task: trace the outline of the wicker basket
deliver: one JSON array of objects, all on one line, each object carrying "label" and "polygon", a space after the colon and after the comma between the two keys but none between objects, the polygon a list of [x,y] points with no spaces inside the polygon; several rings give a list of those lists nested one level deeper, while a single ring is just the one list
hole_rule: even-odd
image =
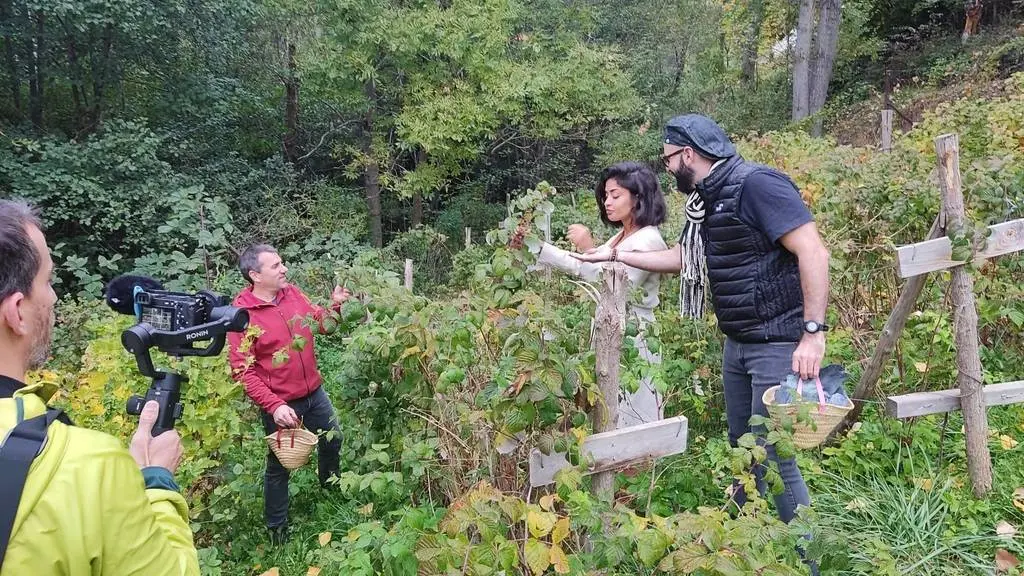
[{"label": "wicker basket", "polygon": [[818,391],[819,401],[818,410],[811,410],[808,415],[814,422],[816,429],[803,422],[797,422],[797,415],[799,410],[802,387],[802,381],[798,383],[797,390],[795,397],[798,400],[787,404],[778,404],[774,403],[776,391],[782,387],[778,385],[765,390],[762,399],[772,420],[780,425],[783,416],[787,416],[793,425],[793,440],[796,447],[804,449],[819,446],[840,423],[849,411],[853,409],[854,405],[850,400],[847,406],[842,406],[826,403],[820,381],[816,379],[815,383]]},{"label": "wicker basket", "polygon": [[297,469],[307,463],[314,447],[318,444],[318,436],[304,427],[286,429],[280,429],[273,433],[267,435],[265,439],[270,449],[274,453],[285,468],[291,470]]}]

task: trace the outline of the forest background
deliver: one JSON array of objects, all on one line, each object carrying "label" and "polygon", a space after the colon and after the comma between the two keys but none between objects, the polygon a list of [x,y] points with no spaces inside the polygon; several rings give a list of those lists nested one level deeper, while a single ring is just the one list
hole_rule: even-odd
[{"label": "forest background", "polygon": [[[320,493],[310,466],[292,476],[294,539],[284,548],[269,547],[262,526],[262,435],[256,411],[231,379],[224,358],[159,362],[187,373],[183,481],[204,574],[493,574],[804,573],[794,547],[802,530],[816,535],[808,550],[827,574],[1018,574],[1024,509],[1024,407],[989,409],[995,487],[986,499],[971,495],[959,413],[900,421],[885,417],[878,402],[891,393],[955,388],[956,372],[948,272],[932,274],[860,423],[827,447],[797,454],[814,496],[813,509],[787,528],[761,499],[735,518],[722,512],[727,486],[763,453],[726,443],[720,378],[721,338],[713,319],[679,320],[676,281],[663,282],[659,321],[649,335],[666,361],[647,366],[628,345],[622,354],[626,382],[651,374],[668,398],[666,414],[688,416],[688,451],[619,477],[614,507],[591,496],[585,476],[566,474],[551,493],[524,491],[527,447],[575,451],[593,424],[573,398],[595,387],[589,329],[594,303],[568,278],[527,272],[529,256],[502,243],[521,214],[550,207],[552,238],[563,245],[566,226],[581,221],[605,239],[613,232],[597,219],[592,187],[599,170],[622,159],[648,161],[660,172],[672,215],[661,231],[670,242],[681,230],[682,200],[658,162],[661,127],[669,117],[694,110],[712,116],[734,135],[744,156],[782,168],[796,180],[833,253],[828,357],[858,377],[903,286],[893,265],[896,246],[924,240],[940,206],[933,138],[958,132],[968,220],[978,227],[1021,217],[1024,210],[1024,11],[1018,0],[987,0],[978,11],[956,0],[624,0],[311,0],[0,0],[0,195],[27,198],[42,207],[58,269],[59,321],[53,359],[35,377],[53,382],[76,421],[126,438],[133,426],[123,402],[148,386],[118,338],[131,319],[112,314],[99,299],[105,281],[128,270],[158,277],[171,289],[238,292],[237,254],[254,240],[279,246],[297,284],[322,301],[339,280],[369,296],[346,308],[343,329],[316,342],[320,364],[343,425],[343,473],[335,492]],[[988,383],[1019,381],[1024,358],[1024,263],[1018,253],[974,268],[984,380]],[[880,112],[888,99],[897,110],[893,151],[881,152]],[[524,432],[523,449],[499,456],[495,439]],[[405,260],[413,260],[414,291],[400,288]],[[980,26],[963,35],[969,12]]]}]

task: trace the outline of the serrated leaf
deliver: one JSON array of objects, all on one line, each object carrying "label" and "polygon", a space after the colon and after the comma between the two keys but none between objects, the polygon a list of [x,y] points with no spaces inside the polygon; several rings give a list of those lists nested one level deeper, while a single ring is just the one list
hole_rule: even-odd
[{"label": "serrated leaf", "polygon": [[330,542],[332,538],[332,534],[329,530],[320,534],[318,538],[318,541],[321,547],[326,546]]},{"label": "serrated leaf", "polygon": [[670,573],[678,573],[689,574],[695,572],[703,567],[710,555],[706,548],[696,543],[690,543],[677,550],[664,558],[659,564],[659,570]]},{"label": "serrated leaf", "polygon": [[570,533],[570,522],[568,517],[562,517],[556,523],[551,534],[551,541],[556,544],[558,544],[564,540]]},{"label": "serrated leaf", "polygon": [[549,512],[541,512],[534,510],[530,510],[527,515],[527,522],[530,533],[534,538],[542,538],[551,532],[557,520],[557,516]]},{"label": "serrated leaf", "polygon": [[526,558],[528,566],[533,574],[539,576],[545,572],[550,563],[550,555],[548,546],[544,543],[530,537],[524,545],[524,554]]},{"label": "serrated leaf", "polygon": [[652,567],[661,560],[664,556],[670,543],[669,538],[659,530],[653,529],[641,532],[637,538],[637,553],[642,563],[648,568]]},{"label": "serrated leaf", "polygon": [[527,364],[534,364],[538,359],[538,351],[531,347],[525,346],[516,351],[515,356],[520,363]]},{"label": "serrated leaf", "polygon": [[536,445],[537,449],[544,455],[550,455],[554,450],[555,438],[549,433],[543,433],[538,437]]},{"label": "serrated leaf", "polygon": [[915,368],[918,372],[923,373],[927,371],[928,365],[926,362],[915,362],[914,364]]},{"label": "serrated leaf", "polygon": [[567,574],[569,571],[568,559],[562,548],[557,544],[553,544],[550,549],[550,555],[549,559],[551,564],[554,568],[556,573],[561,574]]}]

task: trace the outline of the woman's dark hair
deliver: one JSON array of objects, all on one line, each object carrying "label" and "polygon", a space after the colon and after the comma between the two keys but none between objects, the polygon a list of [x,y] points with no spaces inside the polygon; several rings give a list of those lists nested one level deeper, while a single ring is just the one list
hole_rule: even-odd
[{"label": "woman's dark hair", "polygon": [[595,194],[602,221],[614,227],[622,227],[621,222],[609,222],[604,205],[607,194],[605,188],[608,181],[614,179],[619,185],[631,193],[633,200],[633,214],[634,222],[637,227],[660,226],[666,218],[667,208],[657,176],[648,165],[636,162],[626,161],[611,165],[602,172],[595,189]]}]

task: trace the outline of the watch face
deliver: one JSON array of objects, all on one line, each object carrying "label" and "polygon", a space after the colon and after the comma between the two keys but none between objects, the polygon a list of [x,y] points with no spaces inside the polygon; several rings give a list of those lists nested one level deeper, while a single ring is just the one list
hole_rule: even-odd
[{"label": "watch face", "polygon": [[805,330],[812,333],[819,331],[819,324],[813,321],[809,321],[805,323]]}]

